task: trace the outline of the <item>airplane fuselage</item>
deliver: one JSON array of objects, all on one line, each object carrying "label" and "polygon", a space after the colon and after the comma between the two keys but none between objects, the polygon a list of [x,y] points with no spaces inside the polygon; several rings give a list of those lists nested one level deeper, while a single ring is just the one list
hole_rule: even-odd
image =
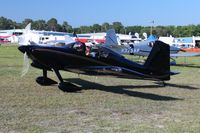
[{"label": "airplane fuselage", "polygon": [[85,55],[85,52],[81,51],[78,51],[72,47],[67,46],[61,47],[51,47],[43,46],[32,45],[28,46],[20,46],[19,49],[24,53],[26,52],[28,56],[32,59],[33,63],[33,67],[34,66],[38,68],[44,68],[50,70],[63,70],[82,74],[91,75],[99,75],[97,76],[106,75],[129,78],[141,79],[165,80],[169,80],[169,73],[165,74],[158,75],[147,69],[144,66],[129,60],[120,55],[105,47],[101,47],[96,50],[93,56],[89,55]]}]

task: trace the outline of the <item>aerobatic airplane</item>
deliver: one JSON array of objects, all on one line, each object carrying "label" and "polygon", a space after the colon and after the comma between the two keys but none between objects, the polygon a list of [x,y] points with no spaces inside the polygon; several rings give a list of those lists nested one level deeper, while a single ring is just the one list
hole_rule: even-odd
[{"label": "aerobatic airplane", "polygon": [[[27,55],[32,61],[31,65],[39,69],[43,69],[43,76],[37,78],[36,81],[41,85],[49,85],[58,83],[47,77],[47,71],[54,71],[58,78],[60,82],[58,86],[61,90],[71,91],[69,87],[68,88],[69,83],[65,82],[64,81],[59,71],[62,70],[82,74],[90,75],[103,76],[113,76],[123,78],[162,81],[170,80],[170,76],[176,74],[170,71],[170,61],[169,63],[170,58],[169,45],[166,44],[160,41],[155,41],[152,49],[145,63],[142,65],[135,62],[127,59],[120,54],[112,50],[112,46],[113,47],[118,44],[107,44],[113,41],[111,37],[107,36],[107,43],[103,45],[98,45],[94,47],[90,47],[92,48],[88,52],[84,43],[76,42],[62,46],[49,45],[45,46],[34,44],[27,45],[25,40],[24,43],[26,44],[19,46],[19,50],[23,53]],[[113,33],[113,30],[109,30],[107,34],[108,35]]]}]

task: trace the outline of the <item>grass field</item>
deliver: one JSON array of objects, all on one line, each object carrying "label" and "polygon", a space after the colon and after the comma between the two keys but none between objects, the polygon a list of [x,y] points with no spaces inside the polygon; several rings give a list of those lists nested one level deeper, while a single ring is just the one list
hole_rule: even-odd
[{"label": "grass field", "polygon": [[[0,46],[0,132],[73,132],[98,133],[107,132],[111,133],[122,132],[134,132],[138,133],[142,132],[151,133],[182,133],[187,132],[196,133],[200,133],[200,57],[186,58],[178,58],[177,60],[178,64],[184,64],[186,60],[186,65],[180,65],[171,67],[172,70],[181,72],[180,74],[172,77],[170,81],[168,81],[166,87],[161,87],[154,82],[150,81],[146,81],[123,79],[104,77],[85,76],[66,72],[62,72],[63,76],[67,80],[79,85],[82,90],[80,92],[72,93],[67,93],[60,90],[56,86],[41,86],[35,83],[35,78],[42,74],[41,70],[36,69],[31,67],[28,73],[23,77],[20,76],[23,60],[23,55],[17,50],[17,46]],[[53,79],[58,80],[51,71],[48,76]],[[129,58],[138,59],[135,57],[131,57]]]}]

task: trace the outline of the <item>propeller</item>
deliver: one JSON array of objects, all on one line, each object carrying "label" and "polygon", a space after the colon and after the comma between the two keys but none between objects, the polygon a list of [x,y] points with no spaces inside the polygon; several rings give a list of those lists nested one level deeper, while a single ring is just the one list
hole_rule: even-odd
[{"label": "propeller", "polygon": [[[30,23],[25,27],[23,35],[19,37],[19,42],[18,42],[20,46],[24,46],[31,45],[30,43],[31,37],[31,23]],[[21,77],[26,76],[24,75],[28,72],[29,68],[30,65],[28,56],[26,52],[25,51],[23,61],[23,65],[21,75]]]},{"label": "propeller", "polygon": [[19,45],[24,45],[22,46],[26,45],[30,45],[31,35],[31,23],[29,23],[25,28],[23,31],[23,34],[20,36],[18,41]]},{"label": "propeller", "polygon": [[28,72],[30,65],[29,60],[26,52],[24,53],[23,66],[21,74],[21,77],[26,76],[24,75]]}]

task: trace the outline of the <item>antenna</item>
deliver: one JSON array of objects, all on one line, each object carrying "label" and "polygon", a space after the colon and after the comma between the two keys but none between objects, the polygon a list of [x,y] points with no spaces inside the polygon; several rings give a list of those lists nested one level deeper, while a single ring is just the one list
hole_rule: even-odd
[{"label": "antenna", "polygon": [[151,27],[150,33],[152,36],[153,26],[155,22],[154,20],[150,22],[151,24],[152,22]]}]

